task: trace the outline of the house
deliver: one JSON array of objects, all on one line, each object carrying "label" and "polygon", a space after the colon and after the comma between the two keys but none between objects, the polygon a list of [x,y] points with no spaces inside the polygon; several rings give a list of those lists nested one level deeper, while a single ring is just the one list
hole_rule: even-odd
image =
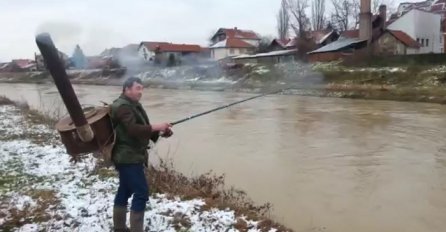
[{"label": "house", "polygon": [[292,39],[287,39],[283,40],[275,39],[272,41],[268,47],[268,51],[275,51],[282,50],[297,49],[298,44],[305,44],[306,47],[303,49],[308,49],[313,50],[319,48],[337,40],[340,36],[338,32],[332,29],[327,29],[325,30],[309,31],[305,33],[305,40],[301,40],[300,38],[296,37]]},{"label": "house", "polygon": [[33,71],[37,71],[36,64],[34,60],[26,59],[15,59],[8,63],[2,63],[0,66],[0,71],[5,72],[22,72]]},{"label": "house", "polygon": [[412,9],[394,21],[386,27],[390,30],[395,30],[402,31],[421,44],[421,48],[419,49],[419,53],[442,53],[443,51],[444,43],[443,36],[441,32],[441,15],[417,9]]},{"label": "house", "polygon": [[[369,1],[369,5],[365,7],[361,6],[359,30],[350,30],[342,32],[338,40],[321,47],[308,53],[310,62],[325,61],[330,61],[337,60],[345,56],[352,55],[355,51],[367,48],[367,52],[374,52],[370,45],[377,41],[378,38],[384,33],[386,25],[386,14],[387,8],[385,5],[381,5],[379,9],[379,14],[375,15],[371,15],[371,7]],[[361,0],[361,4],[365,3]]]},{"label": "house", "polygon": [[421,45],[407,34],[405,32],[394,30],[386,30],[378,39],[374,45],[374,53],[381,55],[399,55],[416,54],[420,52]]},{"label": "house", "polygon": [[[395,30],[389,30],[387,29],[376,35],[370,46],[373,55],[396,55],[417,54],[420,48],[420,44],[404,32]],[[331,61],[341,59],[347,56],[352,55],[355,51],[363,49],[366,47],[367,41],[359,39],[359,31],[357,30],[345,31],[339,40],[309,53],[311,62],[324,61]]]},{"label": "house", "polygon": [[[379,10],[379,14],[371,16],[371,14],[361,14],[359,30],[351,30],[342,32],[340,38],[334,42],[308,53],[310,58],[310,62],[327,61],[331,61],[341,59],[355,54],[364,53],[368,55],[396,55],[415,54],[420,52],[421,46],[414,38],[404,31],[390,28],[389,26],[386,30],[386,8],[383,4]],[[398,19],[391,24],[398,22]]]},{"label": "house", "polygon": [[254,32],[250,30],[241,30],[236,27],[231,29],[225,28],[221,28],[212,36],[211,41],[211,45],[209,48],[211,53],[211,57],[215,60],[219,60],[228,57],[235,56],[243,54],[253,54],[256,50],[260,43],[260,39],[258,35]]},{"label": "house", "polygon": [[398,8],[396,14],[397,12],[398,17],[402,16],[404,14],[413,9],[417,9],[426,11],[430,11],[431,7],[437,2],[434,0],[425,0],[427,1],[415,2],[404,2],[399,4]]},{"label": "house", "polygon": [[164,64],[169,62],[180,63],[184,61],[192,60],[196,60],[204,50],[199,45],[191,44],[178,44],[163,42],[141,42],[138,49],[138,54],[144,61],[156,63],[160,64]]},{"label": "house", "polygon": [[425,0],[427,1],[415,2],[404,2],[399,4],[397,11],[394,15],[397,17],[399,17],[414,9],[416,9],[433,13],[443,14],[443,20],[445,15],[446,9],[446,0]]},{"label": "house", "polygon": [[286,39],[273,39],[269,45],[268,48],[269,51],[275,51],[284,50],[288,49],[287,44],[293,39],[288,38]]}]

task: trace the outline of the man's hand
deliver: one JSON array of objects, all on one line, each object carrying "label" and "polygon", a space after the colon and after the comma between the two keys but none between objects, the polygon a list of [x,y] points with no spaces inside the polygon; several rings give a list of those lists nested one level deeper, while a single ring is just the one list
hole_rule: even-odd
[{"label": "man's hand", "polygon": [[152,131],[164,132],[165,131],[168,129],[169,129],[173,126],[169,123],[158,123],[160,124],[155,124],[151,125],[152,129]]},{"label": "man's hand", "polygon": [[161,133],[161,135],[162,137],[167,138],[173,135],[173,130],[172,132],[171,128],[167,128],[166,130]]}]

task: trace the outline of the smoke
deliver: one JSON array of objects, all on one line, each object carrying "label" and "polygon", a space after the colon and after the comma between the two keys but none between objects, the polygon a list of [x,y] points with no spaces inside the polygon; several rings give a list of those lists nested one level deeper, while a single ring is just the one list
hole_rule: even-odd
[{"label": "smoke", "polygon": [[46,22],[42,24],[38,27],[36,31],[36,35],[44,32],[49,33],[57,48],[61,51],[67,52],[74,50],[74,46],[79,43],[83,32],[82,27],[75,23],[66,21],[67,22],[63,22],[60,21],[56,22]]},{"label": "smoke", "polygon": [[36,35],[40,33],[46,32],[50,34],[57,48],[61,51],[67,53],[70,57],[76,45],[79,45],[86,55],[97,55],[105,49],[112,46],[121,45],[127,41],[125,36],[121,33],[119,33],[112,29],[102,26],[98,24],[90,23],[86,25],[80,25],[80,24],[68,21],[51,21],[41,24],[36,31]]}]

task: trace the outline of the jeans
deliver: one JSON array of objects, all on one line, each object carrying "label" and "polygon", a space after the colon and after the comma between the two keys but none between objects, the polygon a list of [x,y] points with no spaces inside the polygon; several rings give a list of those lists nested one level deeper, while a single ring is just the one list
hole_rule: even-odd
[{"label": "jeans", "polygon": [[117,193],[114,202],[115,206],[127,207],[128,200],[133,194],[133,198],[131,206],[132,211],[140,212],[145,210],[146,204],[149,198],[149,190],[144,171],[144,167],[143,164],[120,164],[115,166],[119,173],[119,185]]}]

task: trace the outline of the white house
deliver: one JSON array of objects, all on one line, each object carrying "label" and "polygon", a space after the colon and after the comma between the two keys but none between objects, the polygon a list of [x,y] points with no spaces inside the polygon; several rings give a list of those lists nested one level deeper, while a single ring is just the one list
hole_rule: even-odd
[{"label": "white house", "polygon": [[417,41],[421,46],[419,53],[443,53],[443,46],[444,42],[442,37],[441,28],[441,15],[424,11],[417,9],[413,9],[408,12],[397,19],[387,26],[387,29],[394,30],[398,30],[404,32],[411,37]]},{"label": "white house", "polygon": [[156,56],[158,55],[158,59],[165,60],[172,54],[176,59],[180,59],[187,56],[191,57],[196,56],[202,53],[203,49],[199,45],[191,44],[177,44],[165,42],[141,42],[138,49],[138,53],[141,58],[145,61],[149,61],[150,62],[155,61]]},{"label": "white house", "polygon": [[211,57],[216,60],[219,60],[227,57],[236,56],[243,54],[250,54],[254,53],[259,44],[260,40],[259,36],[255,32],[247,30],[241,30],[236,27],[232,29],[221,28],[215,33],[211,39],[211,45],[210,47]]}]

